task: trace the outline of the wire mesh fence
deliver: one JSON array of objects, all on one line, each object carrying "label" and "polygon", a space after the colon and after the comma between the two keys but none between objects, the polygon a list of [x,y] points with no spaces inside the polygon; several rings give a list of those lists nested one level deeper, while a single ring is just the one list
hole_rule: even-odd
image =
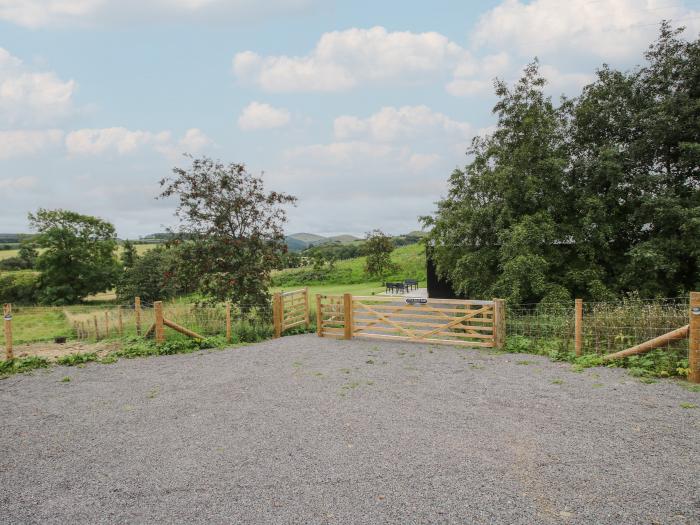
[{"label": "wire mesh fence", "polygon": [[[689,321],[689,297],[680,297],[648,300],[631,297],[614,302],[583,302],[580,330],[580,356],[595,358],[624,351],[687,325]],[[540,352],[561,357],[576,354],[576,304],[572,301],[567,303],[513,304],[507,305],[507,345],[510,349]],[[625,358],[625,365],[632,367],[638,366],[660,371],[662,375],[686,375],[688,365],[688,341],[683,338],[664,342],[650,352]]]}]

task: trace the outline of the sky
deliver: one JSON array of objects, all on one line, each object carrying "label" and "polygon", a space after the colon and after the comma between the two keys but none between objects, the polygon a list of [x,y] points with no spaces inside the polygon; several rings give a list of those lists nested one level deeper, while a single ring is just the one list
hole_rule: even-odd
[{"label": "sky", "polygon": [[41,207],[69,209],[110,220],[121,238],[135,238],[175,226],[173,200],[156,200],[160,182],[176,166],[187,167],[185,153],[244,164],[250,172],[264,177],[266,188],[298,196],[297,206],[288,209],[287,233],[361,234],[377,227],[394,235],[419,229],[419,216],[433,212],[437,200],[446,193],[449,174],[469,161],[466,152],[473,137],[493,130],[493,78],[515,82],[525,64],[538,56],[549,94],[575,96],[603,62],[624,70],[641,63],[643,52],[656,35],[662,17],[687,27],[686,36],[695,39],[700,31],[700,0],[534,0],[434,1],[229,0],[0,0],[0,233],[29,232],[27,214]]}]

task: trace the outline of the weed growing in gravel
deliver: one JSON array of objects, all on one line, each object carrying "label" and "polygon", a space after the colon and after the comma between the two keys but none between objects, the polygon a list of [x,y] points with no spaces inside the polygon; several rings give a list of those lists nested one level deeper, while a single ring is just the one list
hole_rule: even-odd
[{"label": "weed growing in gravel", "polygon": [[592,388],[602,388],[604,385],[601,383],[594,383],[590,386],[592,386]]},{"label": "weed growing in gravel", "polygon": [[76,366],[85,363],[95,361],[98,359],[97,354],[93,352],[88,352],[86,353],[78,353],[65,355],[60,357],[56,360],[57,364],[67,366]]},{"label": "weed growing in gravel", "polygon": [[64,376],[61,380],[61,382],[66,383],[71,381],[71,378],[68,376]]},{"label": "weed growing in gravel", "polygon": [[533,361],[526,360],[522,360],[515,363],[518,365],[528,365],[535,364],[535,362]]},{"label": "weed growing in gravel", "polygon": [[685,389],[691,392],[693,392],[700,393],[700,384],[690,384],[682,383],[681,386]]},{"label": "weed growing in gravel", "polygon": [[113,353],[111,353],[98,360],[99,363],[104,364],[112,364],[118,361],[118,357]]},{"label": "weed growing in gravel", "polygon": [[550,382],[553,384],[559,385],[564,384],[564,381],[560,379],[554,379]]},{"label": "weed growing in gravel", "polygon": [[28,356],[30,357],[16,358],[9,360],[0,361],[0,376],[5,376],[16,373],[22,373],[41,368],[47,368],[50,364],[46,358],[37,356]]},{"label": "weed growing in gravel", "polygon": [[694,409],[698,408],[698,405],[691,403],[685,402],[680,404],[680,407],[686,409]]},{"label": "weed growing in gravel", "polygon": [[373,364],[375,363],[373,359],[369,359],[364,363],[369,364]]}]

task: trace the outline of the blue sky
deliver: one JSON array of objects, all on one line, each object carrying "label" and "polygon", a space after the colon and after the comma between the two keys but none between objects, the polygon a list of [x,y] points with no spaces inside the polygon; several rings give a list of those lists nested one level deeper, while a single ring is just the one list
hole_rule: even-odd
[{"label": "blue sky", "polygon": [[251,172],[264,174],[267,187],[299,196],[298,206],[289,210],[288,232],[362,233],[376,227],[398,234],[418,228],[417,216],[432,212],[452,170],[467,163],[465,152],[473,135],[488,132],[493,123],[492,78],[516,79],[523,65],[538,55],[552,95],[576,94],[602,62],[626,69],[639,62],[662,17],[688,27],[687,34],[696,38],[700,27],[700,0],[538,0],[399,2],[325,2],[310,0],[139,0],[0,0],[0,232],[28,231],[26,215],[39,207],[66,208],[103,217],[116,224],[120,236],[138,237],[173,225],[173,202],[157,201],[158,183],[176,165],[183,165],[183,151],[246,164]]}]

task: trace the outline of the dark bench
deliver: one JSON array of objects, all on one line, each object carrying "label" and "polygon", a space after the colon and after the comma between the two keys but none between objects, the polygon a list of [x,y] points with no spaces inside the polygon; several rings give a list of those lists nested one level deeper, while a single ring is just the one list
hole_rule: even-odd
[{"label": "dark bench", "polygon": [[410,279],[405,279],[403,283],[406,288],[410,291],[412,289],[418,289],[418,280]]}]

